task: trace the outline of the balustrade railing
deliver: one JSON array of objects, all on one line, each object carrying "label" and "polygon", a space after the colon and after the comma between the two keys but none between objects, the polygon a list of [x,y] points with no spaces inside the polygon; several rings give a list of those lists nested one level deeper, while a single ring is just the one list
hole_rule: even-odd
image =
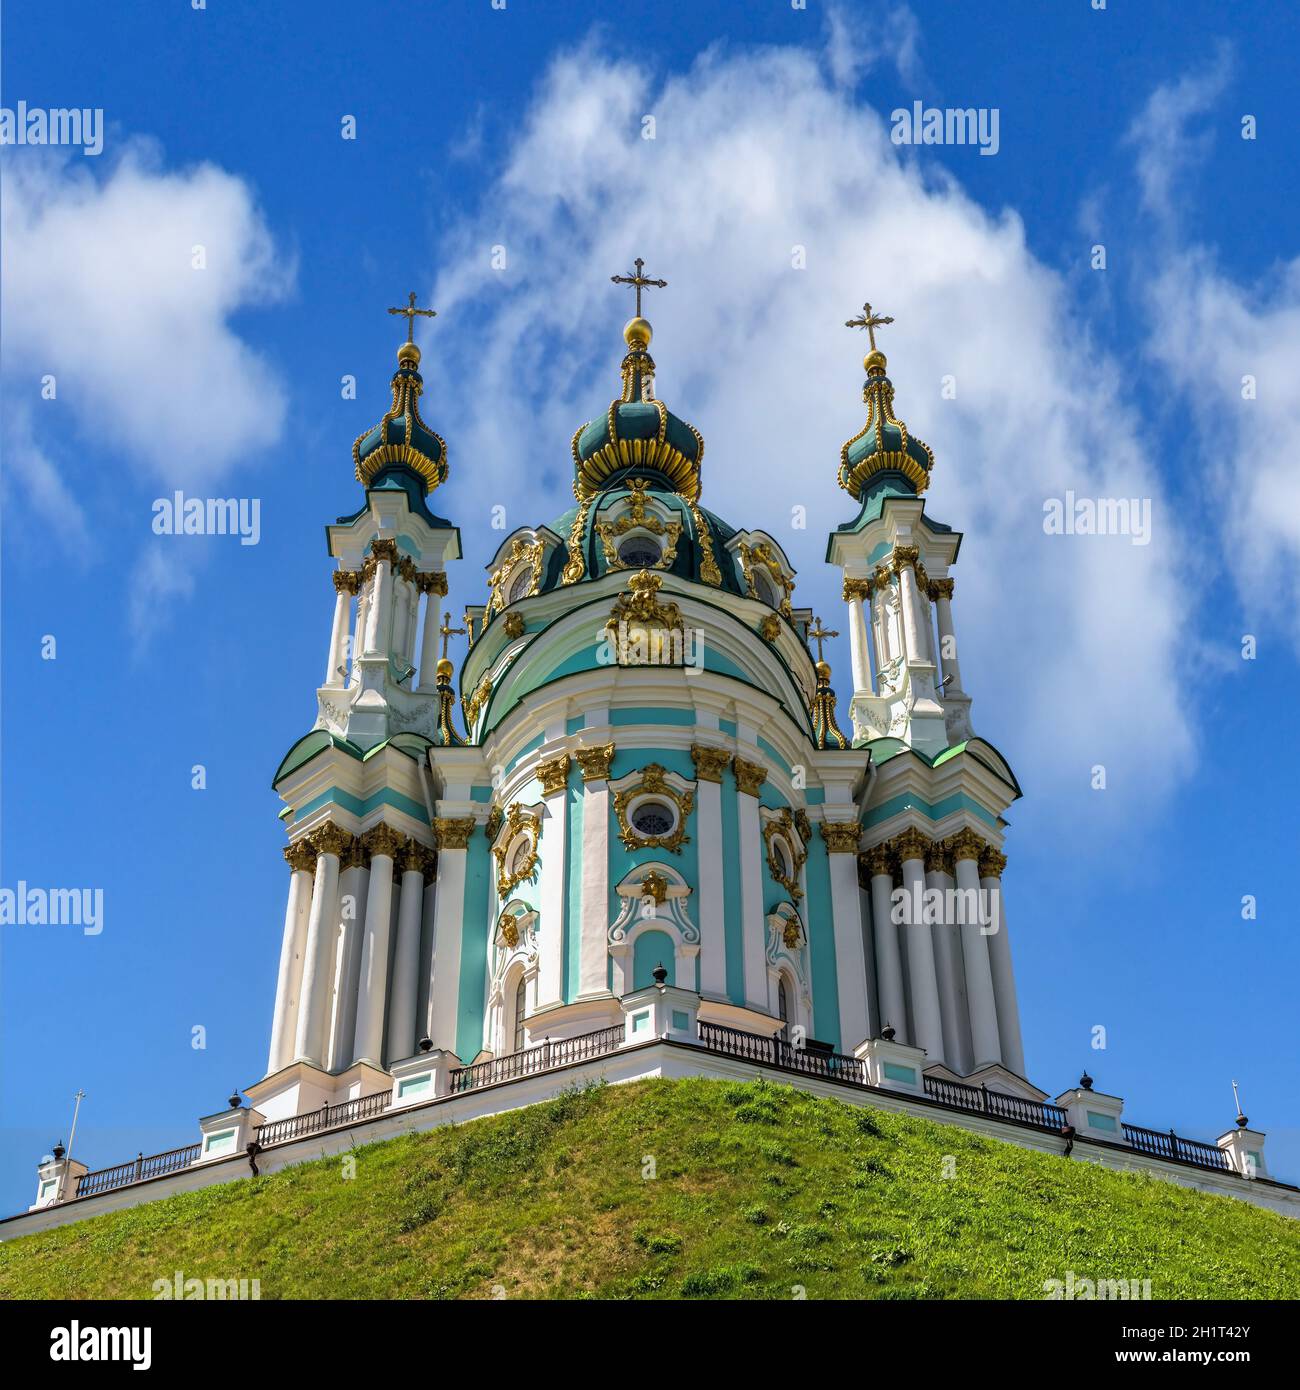
[{"label": "balustrade railing", "polygon": [[75,1197],[90,1196],[149,1178],[161,1176],[188,1166],[201,1154],[201,1144],[197,1143],[150,1156],[138,1155],[136,1159],[125,1164],[84,1173],[77,1182]]},{"label": "balustrade railing", "polygon": [[356,1123],[362,1120],[372,1118],[390,1107],[393,1093],[390,1089],[354,1099],[337,1105],[327,1104],[316,1110],[281,1120],[268,1122],[258,1127],[254,1132],[257,1142],[264,1149],[315,1133]]},{"label": "balustrade railing", "polygon": [[1224,1171],[1235,1171],[1226,1153],[1217,1146],[1180,1137],[1173,1131],[1157,1131],[1124,1123],[1122,1127],[1128,1144],[1136,1150],[1154,1157]]},{"label": "balustrade railing", "polygon": [[530,1048],[451,1071],[450,1079],[451,1094],[458,1094],[489,1085],[517,1079],[613,1052],[621,1046],[625,1035],[624,1024],[614,1026],[567,1039],[549,1040]]}]

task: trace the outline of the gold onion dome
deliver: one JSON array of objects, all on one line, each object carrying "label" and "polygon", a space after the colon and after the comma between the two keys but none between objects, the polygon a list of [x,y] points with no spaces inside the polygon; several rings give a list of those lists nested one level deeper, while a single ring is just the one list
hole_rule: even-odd
[{"label": "gold onion dome", "polygon": [[874,314],[867,303],[860,317],[847,321],[846,326],[867,329],[871,337],[871,349],[863,360],[866,376],[862,398],[868,409],[866,422],[860,431],[842,446],[838,481],[841,486],[859,501],[873,476],[885,472],[901,473],[919,495],[927,488],[935,458],[929,446],[913,435],[894,412],[894,387],[887,374],[887,358],[874,344],[874,329],[894,320]]},{"label": "gold onion dome", "polygon": [[667,282],[643,276],[644,262],[638,257],[633,275],[610,277],[615,282],[636,287],[636,313],[622,331],[628,350],[621,363],[622,389],[620,398],[612,402],[604,415],[579,427],[570,443],[575,466],[574,492],[580,502],[587,502],[631,469],[642,475],[655,470],[664,477],[671,488],[692,503],[698,501],[704,440],[696,428],[674,415],[654,395],[655,363],[648,350],[654,330],[641,313],[641,292],[648,286],[663,288]]},{"label": "gold onion dome", "polygon": [[357,480],[368,487],[386,467],[402,466],[415,473],[423,482],[427,493],[445,481],[448,471],[446,442],[421,419],[419,403],[424,384],[419,369],[421,351],[412,339],[415,316],[433,316],[433,311],[416,309],[412,292],[409,307],[388,311],[408,317],[408,339],[398,347],[398,368],[391,380],[392,402],[379,423],[358,436],[352,449]]}]

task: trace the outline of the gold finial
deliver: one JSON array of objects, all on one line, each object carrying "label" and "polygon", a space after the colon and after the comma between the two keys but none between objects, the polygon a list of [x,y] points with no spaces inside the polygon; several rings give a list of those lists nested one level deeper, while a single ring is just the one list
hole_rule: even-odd
[{"label": "gold finial", "polygon": [[827,679],[831,670],[823,658],[823,641],[840,636],[838,631],[825,629],[819,617],[814,617],[812,626],[808,629],[808,637],[816,641],[818,650],[817,661],[818,674],[821,675],[821,668],[825,667]]},{"label": "gold finial", "polygon": [[894,323],[893,317],[874,314],[870,302],[865,302],[861,315],[844,322],[846,326],[852,328],[865,328],[869,335],[870,352],[864,359],[864,368],[870,373],[875,369],[883,374],[886,364],[885,354],[877,349],[874,336],[875,328]]},{"label": "gold finial", "polygon": [[408,336],[406,342],[398,350],[399,363],[409,360],[418,367],[420,352],[413,340],[414,318],[420,316],[432,318],[436,316],[436,311],[429,309],[420,309],[416,307],[416,292],[410,292],[408,307],[391,307],[387,310],[390,314],[404,316],[408,322]]},{"label": "gold finial", "polygon": [[442,638],[442,660],[448,660],[448,649],[450,637],[454,635],[466,635],[466,628],[453,628],[450,624],[449,613],[444,612],[442,624],[438,630]]}]

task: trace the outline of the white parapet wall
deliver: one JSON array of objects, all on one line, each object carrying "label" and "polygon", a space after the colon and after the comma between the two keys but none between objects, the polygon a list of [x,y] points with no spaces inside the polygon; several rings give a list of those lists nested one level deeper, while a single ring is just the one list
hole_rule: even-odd
[{"label": "white parapet wall", "polygon": [[[1079,1133],[1066,1135],[1020,1125],[986,1114],[956,1110],[915,1095],[846,1084],[773,1068],[669,1038],[657,1038],[572,1064],[429,1101],[386,1110],[372,1118],[270,1147],[255,1155],[258,1173],[269,1174],[299,1163],[335,1156],[365,1144],[517,1110],[592,1083],[623,1084],[656,1077],[675,1079],[697,1076],[746,1081],[776,1078],[810,1094],[940,1122],[1018,1146],[1128,1172],[1140,1172],[1209,1193],[1242,1200],[1300,1219],[1300,1189],[1265,1178],[1248,1179],[1233,1172],[1198,1168],[1161,1159]],[[251,1174],[250,1158],[242,1154],[226,1159],[216,1159],[104,1193],[23,1213],[0,1221],[0,1239],[9,1240],[213,1184],[247,1179]]]}]

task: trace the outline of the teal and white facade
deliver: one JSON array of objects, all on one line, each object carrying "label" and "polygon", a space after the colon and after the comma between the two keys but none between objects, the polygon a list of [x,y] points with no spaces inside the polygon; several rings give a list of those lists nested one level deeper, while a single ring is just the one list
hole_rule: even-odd
[{"label": "teal and white facade", "polygon": [[314,728],[290,748],[273,781],[284,803],[289,879],[266,1077],[247,1093],[269,1120],[376,1090],[422,1043],[464,1065],[621,1023],[623,997],[648,986],[661,963],[669,985],[697,999],[699,1020],[847,1054],[889,1028],[898,1045],[923,1050],[926,1073],[988,1081],[1028,1097],[1013,970],[1002,891],[1004,813],[1020,791],[1004,758],[974,734],[953,631],[953,572],[962,536],[926,513],[932,454],[896,417],[882,353],[866,358],[866,425],[842,450],[838,476],[855,512],[830,536],[826,559],[841,571],[852,664],[851,732],[839,729],[829,667],[811,651],[821,626],[794,602],[795,574],[777,539],[760,529],[737,529],[700,503],[704,438],[656,399],[648,322],[628,323],[620,395],[572,436],[575,505],[557,520],[508,535],[489,567],[486,600],[463,607],[468,649],[457,673],[438,647],[449,590],[465,591],[458,529],[430,508],[447,471],[447,445],[420,418],[419,349],[402,345],[389,412],[353,446],[364,504],[328,528],[332,624]]}]

